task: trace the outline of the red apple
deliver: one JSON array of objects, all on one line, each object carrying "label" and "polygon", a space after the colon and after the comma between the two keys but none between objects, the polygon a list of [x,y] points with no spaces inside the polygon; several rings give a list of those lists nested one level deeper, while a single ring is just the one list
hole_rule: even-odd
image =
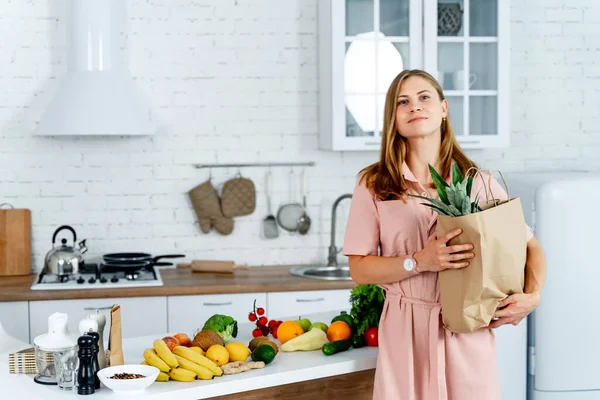
[{"label": "red apple", "polygon": [[163,338],[163,340],[167,345],[170,350],[173,351],[173,350],[176,346],[180,345],[180,342],[175,337],[171,336],[167,336]]},{"label": "red apple", "polygon": [[192,346],[192,341],[188,335],[184,333],[178,333],[174,335],[174,338],[178,340],[181,346],[190,347]]}]

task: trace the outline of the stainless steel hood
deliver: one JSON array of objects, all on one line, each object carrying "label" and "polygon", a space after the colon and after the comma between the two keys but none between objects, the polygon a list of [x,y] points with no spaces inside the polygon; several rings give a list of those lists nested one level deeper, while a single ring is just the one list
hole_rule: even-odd
[{"label": "stainless steel hood", "polygon": [[68,0],[67,30],[68,34],[67,72],[34,131],[34,135],[45,136],[82,135],[152,135],[157,128],[152,122],[150,110],[144,103],[127,71],[121,41],[125,31],[125,0]]}]

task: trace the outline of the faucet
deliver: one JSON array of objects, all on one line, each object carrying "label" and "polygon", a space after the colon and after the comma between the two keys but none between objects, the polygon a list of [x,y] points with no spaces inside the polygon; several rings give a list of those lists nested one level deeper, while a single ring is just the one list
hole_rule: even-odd
[{"label": "faucet", "polygon": [[335,245],[336,221],[336,210],[339,203],[343,200],[348,198],[352,198],[352,194],[344,194],[337,198],[334,202],[332,207],[331,230],[331,240],[329,248],[328,264],[326,265],[336,267],[338,266],[337,260],[337,256],[338,250]]}]

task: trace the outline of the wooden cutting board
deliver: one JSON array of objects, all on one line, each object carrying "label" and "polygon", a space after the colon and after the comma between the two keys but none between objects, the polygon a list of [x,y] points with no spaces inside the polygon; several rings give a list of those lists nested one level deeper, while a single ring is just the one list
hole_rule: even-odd
[{"label": "wooden cutting board", "polygon": [[31,265],[31,211],[28,209],[10,209],[0,208],[0,276],[30,275],[32,270]]}]

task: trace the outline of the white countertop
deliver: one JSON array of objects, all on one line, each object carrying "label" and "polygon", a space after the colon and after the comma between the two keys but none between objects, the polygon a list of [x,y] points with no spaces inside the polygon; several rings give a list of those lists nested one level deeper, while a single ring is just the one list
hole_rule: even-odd
[{"label": "white countertop", "polygon": [[[284,353],[280,350],[273,362],[262,369],[257,369],[234,375],[224,375],[209,381],[179,382],[154,382],[140,397],[147,399],[201,399],[310,380],[376,368],[378,349],[370,346],[358,349],[353,349],[327,357],[320,351]],[[80,397],[75,391],[63,392],[55,386],[47,386],[38,384],[33,381],[33,375],[17,375],[8,373],[8,353],[28,347],[28,344],[15,341],[7,342],[0,342],[0,385],[3,395],[11,395],[7,398],[21,398],[29,400],[50,400]],[[123,340],[125,364],[138,364],[143,360],[143,350],[151,347],[154,339],[165,335],[143,337]],[[119,395],[107,388],[103,387],[92,395],[94,399],[131,399],[137,397],[130,395]],[[253,324],[240,322],[238,337],[233,340],[246,344],[250,341]],[[337,313],[323,313],[305,316],[313,321],[322,321],[328,324]]]}]

